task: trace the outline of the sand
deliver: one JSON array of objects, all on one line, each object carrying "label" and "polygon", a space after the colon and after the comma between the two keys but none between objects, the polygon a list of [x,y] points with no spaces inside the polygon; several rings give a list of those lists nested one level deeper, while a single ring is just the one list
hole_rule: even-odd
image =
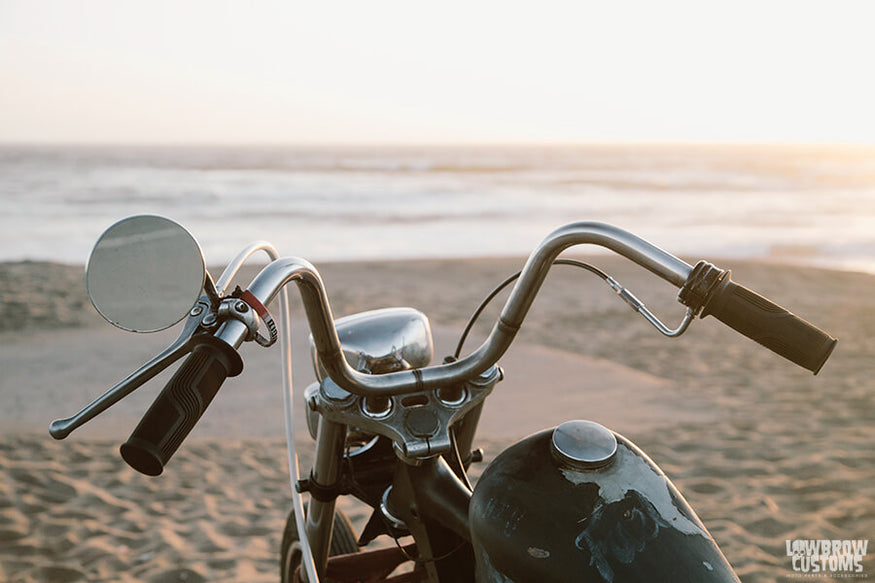
[{"label": "sand", "polygon": [[[872,378],[875,373],[875,278],[869,275],[725,260],[736,278],[841,338],[834,356],[816,378],[710,319],[699,321],[681,339],[665,339],[621,303],[600,281],[581,271],[560,267],[552,272],[515,345],[502,361],[507,377],[489,399],[478,439],[489,459],[518,438],[574,417],[599,421],[635,441],[663,468],[698,512],[745,583],[794,579],[784,548],[786,539],[870,539],[875,530],[875,409]],[[289,502],[276,353],[246,346],[244,375],[229,382],[160,478],[147,478],[126,467],[116,452],[170,373],[163,375],[61,443],[47,436],[50,420],[72,414],[172,340],[176,332],[134,336],[113,329],[94,314],[82,288],[81,268],[40,263],[0,264],[0,512],[0,581],[276,581],[280,538]],[[522,265],[519,259],[331,264],[320,266],[337,316],[379,307],[408,304],[430,314],[440,358],[449,351],[469,314],[495,283]],[[673,288],[621,259],[593,258],[672,324],[683,315]],[[296,309],[295,380],[299,393],[312,380],[300,312]],[[478,334],[488,330],[501,302],[485,313]],[[367,517],[359,506],[345,505],[357,525]],[[298,440],[306,455],[310,442],[301,423]],[[875,575],[875,561],[866,557],[864,573]]]}]

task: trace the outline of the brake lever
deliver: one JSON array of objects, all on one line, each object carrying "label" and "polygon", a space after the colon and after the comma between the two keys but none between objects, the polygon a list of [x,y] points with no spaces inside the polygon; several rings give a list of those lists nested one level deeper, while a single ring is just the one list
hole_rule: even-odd
[{"label": "brake lever", "polygon": [[147,382],[192,350],[190,340],[201,324],[207,325],[206,319],[210,316],[215,317],[210,310],[210,299],[203,295],[193,307],[178,338],[160,353],[144,364],[72,417],[54,420],[48,429],[52,437],[58,440],[64,439],[73,431],[94,418]]}]

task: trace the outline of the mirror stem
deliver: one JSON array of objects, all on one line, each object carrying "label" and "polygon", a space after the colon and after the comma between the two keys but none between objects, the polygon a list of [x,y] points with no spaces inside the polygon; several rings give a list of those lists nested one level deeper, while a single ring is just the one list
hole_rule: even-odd
[{"label": "mirror stem", "polygon": [[204,290],[210,302],[210,309],[212,312],[216,312],[221,302],[221,299],[219,295],[214,281],[209,273],[209,271],[205,269]]}]

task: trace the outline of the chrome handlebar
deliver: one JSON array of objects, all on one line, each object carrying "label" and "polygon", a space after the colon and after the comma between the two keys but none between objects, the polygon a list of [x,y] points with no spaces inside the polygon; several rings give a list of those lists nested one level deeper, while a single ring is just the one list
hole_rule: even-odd
[{"label": "chrome handlebar", "polygon": [[[371,375],[354,370],[346,361],[343,355],[324,285],[316,268],[306,260],[294,257],[281,258],[266,266],[251,283],[248,290],[264,304],[268,304],[287,283],[294,282],[299,288],[308,322],[321,363],[335,383],[351,393],[367,396],[381,396],[425,390],[458,383],[472,379],[496,363],[512,343],[555,258],[569,247],[581,244],[595,244],[611,250],[631,260],[678,287],[684,284],[693,268],[687,263],[627,231],[600,222],[578,222],[561,227],[546,237],[530,256],[498,319],[489,336],[479,348],[465,358],[451,363],[378,375]],[[249,330],[240,322],[232,320],[224,323],[215,335],[237,349],[246,338]]]},{"label": "chrome handlebar", "polygon": [[[466,357],[451,363],[378,375],[363,373],[351,368],[343,355],[324,285],[316,268],[306,260],[294,257],[278,258],[275,248],[264,242],[252,243],[230,263],[214,288],[221,294],[246,259],[256,251],[265,251],[272,260],[249,285],[249,291],[264,304],[270,303],[290,281],[298,285],[316,349],[323,367],[337,384],[351,393],[367,396],[381,396],[414,392],[455,384],[473,379],[495,364],[512,343],[554,260],[563,251],[578,244],[595,244],[611,250],[633,261],[678,287],[684,284],[692,270],[690,265],[633,234],[608,224],[596,222],[578,222],[561,227],[546,237],[530,256],[498,319],[489,336],[478,349]],[[104,411],[163,370],[188,352],[188,341],[201,323],[206,303],[197,314],[193,311],[177,341],[71,418],[55,420],[49,430],[54,438],[62,439],[75,429]],[[240,320],[229,319],[222,324],[215,335],[237,349],[250,335],[250,329]],[[283,334],[288,334],[288,309],[282,305]]]}]

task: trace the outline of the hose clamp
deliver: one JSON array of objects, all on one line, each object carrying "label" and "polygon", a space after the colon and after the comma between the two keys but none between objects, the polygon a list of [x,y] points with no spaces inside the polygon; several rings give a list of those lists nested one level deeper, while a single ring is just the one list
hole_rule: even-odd
[{"label": "hose clamp", "polygon": [[[243,291],[238,287],[224,299],[218,311],[219,317],[231,317],[245,324],[249,331],[247,340],[254,340],[263,347],[269,347],[276,343],[278,336],[277,326],[267,309],[250,290]],[[259,331],[259,322],[263,322],[269,333],[269,337],[264,337]]]},{"label": "hose clamp", "polygon": [[265,338],[261,334],[256,332],[255,339],[258,344],[264,347],[272,346],[278,340],[278,332],[276,324],[267,309],[257,297],[248,290],[241,293],[240,299],[248,304],[255,310],[261,320],[265,325],[269,332],[269,338]]}]

